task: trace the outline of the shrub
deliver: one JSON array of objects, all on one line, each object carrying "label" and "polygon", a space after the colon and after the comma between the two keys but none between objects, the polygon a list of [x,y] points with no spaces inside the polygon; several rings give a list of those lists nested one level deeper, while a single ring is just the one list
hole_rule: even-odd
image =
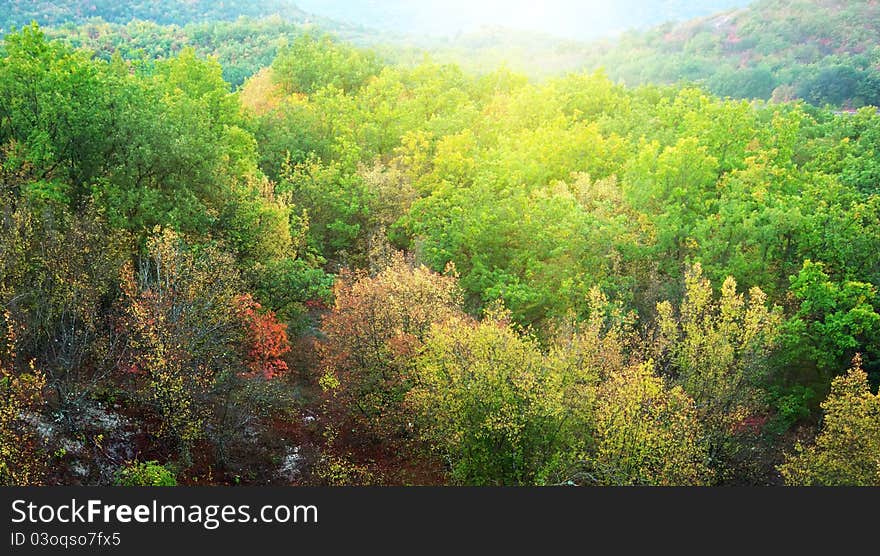
[{"label": "shrub", "polygon": [[121,469],[117,475],[116,482],[117,486],[177,486],[177,482],[173,473],[165,467],[156,461],[148,461],[146,462],[132,462]]}]

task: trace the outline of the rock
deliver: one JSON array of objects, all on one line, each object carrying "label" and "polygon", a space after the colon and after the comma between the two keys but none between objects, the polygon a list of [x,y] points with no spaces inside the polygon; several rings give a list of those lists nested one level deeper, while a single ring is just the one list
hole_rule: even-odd
[{"label": "rock", "polygon": [[281,466],[278,471],[278,475],[289,482],[293,482],[302,475],[302,468],[305,459],[299,446],[285,448],[285,454]]}]

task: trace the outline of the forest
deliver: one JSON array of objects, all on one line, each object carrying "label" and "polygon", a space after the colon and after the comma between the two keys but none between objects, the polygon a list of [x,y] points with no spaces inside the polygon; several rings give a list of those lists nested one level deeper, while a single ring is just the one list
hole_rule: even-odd
[{"label": "forest", "polygon": [[[859,72],[864,94],[832,96],[741,94],[688,78],[616,80],[624,65],[533,78],[503,66],[476,73],[439,57],[407,62],[278,17],[227,22],[90,22],[62,27],[18,26],[3,35],[0,60],[0,485],[880,485],[880,117],[876,105],[876,36],[858,34],[869,19],[839,27],[841,44],[860,44],[863,59],[842,49],[835,59]],[[786,4],[807,22],[807,2],[762,1],[756,9]],[[288,28],[283,41],[258,39],[265,25]],[[229,73],[244,51],[261,53]]]},{"label": "forest", "polygon": [[[326,6],[324,12],[351,20],[347,22],[305,13],[287,0],[255,2],[171,2],[172,9],[164,8],[165,0],[118,3],[70,0],[49,3],[12,1],[8,15],[0,15],[0,32],[38,20],[48,36],[91,51],[108,61],[117,52],[126,60],[152,60],[176,56],[185,47],[193,47],[200,56],[216,56],[223,68],[223,78],[235,88],[270,62],[300,34],[327,33],[346,43],[370,49],[387,65],[418,66],[428,58],[438,63],[459,65],[466,73],[486,75],[502,66],[541,82],[564,73],[604,71],[613,82],[634,86],[644,84],[695,85],[717,96],[783,102],[797,100],[851,110],[880,103],[880,6],[871,0],[757,0],[744,7],[746,0],[701,0],[697,2],[627,0],[593,15],[587,1],[574,8],[579,18],[569,18],[568,26],[578,30],[626,18],[637,28],[612,38],[597,38],[588,33],[563,38],[540,30],[512,30],[496,26],[472,26],[449,36],[421,33],[420,20],[427,30],[452,25],[441,20],[432,24],[416,17],[426,6],[439,17],[445,4],[415,0],[411,2],[352,0],[306,3]],[[645,30],[646,24],[668,22]],[[691,15],[703,17],[680,22]]]}]

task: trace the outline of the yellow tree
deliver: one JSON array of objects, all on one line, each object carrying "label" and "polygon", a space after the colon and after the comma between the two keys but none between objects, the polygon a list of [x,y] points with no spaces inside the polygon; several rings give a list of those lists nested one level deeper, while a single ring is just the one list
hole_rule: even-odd
[{"label": "yellow tree", "polygon": [[821,430],[814,444],[806,446],[800,443],[796,447],[795,453],[788,456],[785,462],[779,469],[788,485],[863,486],[880,486],[880,395],[871,392],[866,373],[861,366],[861,359],[857,354],[848,373],[833,380],[829,396],[822,404],[824,415]]},{"label": "yellow tree", "polygon": [[759,386],[768,371],[767,360],[776,343],[781,322],[780,310],[767,306],[766,296],[757,286],[751,289],[747,297],[736,292],[736,281],[731,276],[724,281],[717,301],[708,279],[703,276],[701,266],[697,263],[687,271],[685,278],[685,295],[677,312],[667,300],[658,304],[657,335],[652,349],[662,372],[680,386],[695,400],[697,413],[711,438],[713,457],[724,459],[725,446],[739,424],[759,410],[761,402]]},{"label": "yellow tree", "polygon": [[122,370],[133,380],[137,393],[159,416],[158,429],[153,432],[178,448],[184,461],[188,461],[193,444],[204,435],[212,408],[211,397],[219,382],[229,378],[235,369],[244,368],[239,351],[245,337],[239,315],[240,302],[239,285],[231,258],[207,249],[201,256],[186,247],[175,233],[167,230],[151,238],[148,247],[149,254],[140,264],[137,273],[130,264],[123,271],[124,314],[120,324],[127,335],[129,360]]},{"label": "yellow tree", "polygon": [[663,379],[654,374],[651,363],[626,367],[612,374],[598,388],[595,413],[594,449],[587,463],[590,482],[609,485],[695,485],[706,484],[712,475],[708,465],[708,448],[693,400],[679,386],[667,387]]},{"label": "yellow tree", "polygon": [[708,448],[693,399],[679,386],[670,386],[653,371],[653,362],[643,362],[640,340],[634,329],[634,315],[624,312],[621,304],[612,302],[595,286],[589,294],[589,319],[556,328],[550,354],[558,363],[563,374],[565,386],[566,425],[571,433],[568,440],[574,460],[564,461],[548,477],[548,481],[557,483],[571,481],[580,484],[627,485],[631,484],[680,485],[703,484],[712,476],[707,466]]},{"label": "yellow tree", "polygon": [[0,352],[0,486],[22,486],[39,484],[45,470],[45,462],[38,449],[38,440],[26,420],[28,415],[37,411],[42,404],[42,388],[46,385],[45,376],[30,363],[27,372],[21,373],[15,372],[14,365],[16,357],[15,336],[10,316],[7,312],[3,317],[6,322],[7,330],[5,336],[5,353]]}]

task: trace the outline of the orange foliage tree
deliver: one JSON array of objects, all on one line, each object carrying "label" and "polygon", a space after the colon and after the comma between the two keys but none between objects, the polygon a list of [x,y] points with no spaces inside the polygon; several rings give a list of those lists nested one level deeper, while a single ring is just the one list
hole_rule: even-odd
[{"label": "orange foliage tree", "polygon": [[412,377],[409,369],[412,359],[427,336],[431,326],[461,313],[461,294],[452,269],[444,275],[437,274],[422,266],[413,266],[401,254],[392,256],[389,266],[374,276],[342,272],[334,288],[335,302],[333,309],[323,320],[321,330],[324,337],[319,343],[318,350],[323,362],[323,372],[320,381],[326,395],[324,407],[330,421],[349,434],[353,445],[399,445],[402,440],[409,438],[412,418],[405,405],[405,395],[412,385]]},{"label": "orange foliage tree", "polygon": [[239,295],[237,309],[239,317],[245,328],[245,354],[246,374],[252,376],[262,376],[268,380],[284,374],[289,370],[286,362],[282,357],[291,350],[287,333],[287,325],[278,321],[276,314],[269,310],[264,311],[259,303],[255,301],[250,294]]}]

